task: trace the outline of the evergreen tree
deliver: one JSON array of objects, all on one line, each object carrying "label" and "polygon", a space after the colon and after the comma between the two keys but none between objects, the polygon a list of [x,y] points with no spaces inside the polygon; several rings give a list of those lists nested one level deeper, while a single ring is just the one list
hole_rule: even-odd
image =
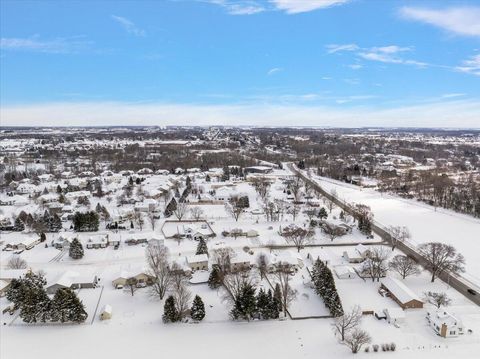
[{"label": "evergreen tree", "polygon": [[211,178],[208,173],[205,178],[205,179],[206,182],[210,182],[211,180]]},{"label": "evergreen tree", "polygon": [[259,313],[263,319],[270,319],[270,309],[271,303],[267,295],[263,289],[262,287],[257,295],[257,309]]},{"label": "evergreen tree", "polygon": [[281,302],[277,297],[273,296],[271,291],[270,288],[267,294],[267,295],[269,303],[269,307],[268,314],[270,319],[277,319],[281,310]]},{"label": "evergreen tree", "polygon": [[163,322],[166,323],[174,322],[178,321],[179,317],[179,314],[176,305],[174,297],[171,294],[166,300],[164,306],[164,313],[162,317]]},{"label": "evergreen tree", "polygon": [[193,301],[191,309],[191,317],[193,320],[200,321],[205,317],[205,307],[203,302],[200,296],[196,295]]},{"label": "evergreen tree", "polygon": [[18,309],[21,305],[23,303],[26,291],[26,289],[25,284],[23,279],[13,279],[10,283],[10,284],[6,293],[6,299],[13,303],[14,307],[14,309]]},{"label": "evergreen tree", "polygon": [[221,178],[224,182],[229,180],[230,178],[230,170],[228,166],[225,166],[223,169],[223,173]]},{"label": "evergreen tree", "polygon": [[56,190],[57,194],[61,194],[62,193],[62,189],[60,185],[57,185],[57,186]]},{"label": "evergreen tree", "polygon": [[83,258],[84,254],[84,250],[82,245],[80,241],[76,238],[74,238],[69,248],[69,256],[73,259],[79,259]]},{"label": "evergreen tree", "polygon": [[45,322],[50,319],[51,305],[51,301],[43,287],[30,286],[26,288],[25,295],[22,303],[20,309],[20,317],[24,322],[28,323]]},{"label": "evergreen tree", "polygon": [[323,207],[321,207],[318,213],[318,217],[321,219],[326,219],[328,216],[327,210]]},{"label": "evergreen tree", "polygon": [[234,306],[231,311],[231,316],[234,320],[239,319],[244,319],[249,321],[252,317],[256,310],[256,304],[255,287],[249,283],[245,283],[241,289],[240,293],[234,302]]},{"label": "evergreen tree", "polygon": [[208,285],[211,289],[215,289],[221,286],[222,284],[222,276],[220,271],[217,266],[213,266],[213,267],[208,280]]},{"label": "evergreen tree", "polygon": [[199,242],[197,246],[196,255],[205,254],[209,255],[208,254],[208,248],[206,242],[203,238],[200,238]]},{"label": "evergreen tree", "polygon": [[281,302],[282,304],[282,298],[281,289],[279,283],[277,283],[274,290],[273,296],[274,300],[278,303],[278,312],[281,312],[283,309]]},{"label": "evergreen tree", "polygon": [[46,241],[46,237],[45,233],[42,232],[40,235],[40,242],[42,242],[42,243]]},{"label": "evergreen tree", "polygon": [[13,230],[19,232],[23,231],[25,230],[25,226],[23,221],[17,216],[16,220],[15,218],[14,226]]},{"label": "evergreen tree", "polygon": [[177,208],[177,201],[173,197],[167,206],[164,212],[165,217],[170,217]]}]

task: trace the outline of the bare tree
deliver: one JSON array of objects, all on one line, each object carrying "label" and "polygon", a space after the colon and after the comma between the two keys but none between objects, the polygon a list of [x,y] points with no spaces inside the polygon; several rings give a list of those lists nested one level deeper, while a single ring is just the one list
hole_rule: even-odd
[{"label": "bare tree", "polygon": [[261,279],[265,278],[268,271],[268,265],[269,265],[268,261],[268,257],[265,253],[261,253],[256,257],[256,261],[260,276]]},{"label": "bare tree", "polygon": [[441,306],[447,307],[446,306],[450,305],[451,301],[451,300],[447,295],[446,293],[442,292],[429,292],[431,291],[424,293],[425,300],[429,303],[437,307],[438,310]]},{"label": "bare tree", "polygon": [[347,346],[351,349],[352,353],[357,353],[361,350],[362,346],[371,342],[371,338],[369,334],[365,331],[358,328],[345,338],[344,343]]},{"label": "bare tree", "polygon": [[386,247],[382,246],[373,247],[369,250],[369,254],[363,265],[361,272],[371,277],[373,283],[375,280],[379,281],[381,277],[384,277],[388,268],[387,262],[390,252]]},{"label": "bare tree", "polygon": [[300,175],[296,175],[293,181],[290,185],[289,188],[294,197],[295,202],[299,202],[300,200],[301,194],[301,190],[303,183],[302,179],[301,179]]},{"label": "bare tree", "polygon": [[184,202],[182,202],[178,201],[177,204],[176,208],[173,211],[173,212],[176,217],[180,222],[187,212],[187,204]]},{"label": "bare tree", "polygon": [[295,221],[300,211],[300,207],[301,208],[297,203],[293,203],[289,208],[288,212],[292,215],[293,221]]},{"label": "bare tree", "polygon": [[341,337],[341,341],[344,341],[347,334],[358,327],[361,321],[362,316],[362,312],[359,306],[355,306],[351,311],[339,317],[335,318],[335,328]]},{"label": "bare tree", "polygon": [[263,201],[268,197],[268,191],[270,186],[270,182],[267,178],[262,176],[263,177],[256,177],[251,180],[251,183],[254,188]]},{"label": "bare tree", "polygon": [[134,294],[138,288],[137,286],[138,282],[138,281],[135,277],[131,277],[126,280],[126,286],[129,290],[132,296],[134,296]]},{"label": "bare tree", "polygon": [[411,237],[410,233],[407,227],[403,226],[390,226],[389,230],[390,234],[390,238],[392,245],[392,251],[394,250],[399,242],[402,243],[407,240]]},{"label": "bare tree", "polygon": [[419,266],[417,264],[413,259],[407,256],[401,255],[396,255],[389,264],[389,268],[394,271],[401,275],[404,280],[407,276],[420,274]]},{"label": "bare tree", "polygon": [[198,221],[199,220],[205,216],[203,209],[199,206],[193,206],[190,210],[190,214],[191,218]]},{"label": "bare tree", "polygon": [[148,246],[146,250],[146,260],[148,268],[147,272],[153,279],[153,283],[150,287],[152,296],[158,297],[161,301],[169,289],[172,282],[172,275],[170,270],[168,261],[169,255],[167,247],[156,245]]},{"label": "bare tree", "polygon": [[329,213],[333,212],[332,211],[335,207],[335,203],[334,201],[337,197],[337,193],[335,189],[332,189],[330,192],[331,198],[327,198],[327,205],[326,203],[328,210],[329,208]]},{"label": "bare tree", "polygon": [[144,222],[143,215],[140,211],[136,211],[134,212],[134,216],[135,222],[136,222],[140,229],[141,232],[143,229]]},{"label": "bare tree", "polygon": [[212,251],[212,258],[213,262],[218,268],[220,272],[224,275],[230,272],[230,268],[231,258],[234,252],[231,247],[220,247],[222,248],[217,248]]},{"label": "bare tree", "polygon": [[27,262],[19,256],[17,255],[13,255],[9,260],[7,264],[7,268],[10,269],[26,269],[27,267]]},{"label": "bare tree", "polygon": [[180,319],[183,319],[186,315],[190,302],[192,295],[190,291],[187,286],[187,279],[183,271],[178,268],[172,268],[172,279],[171,290],[175,299],[175,301]]},{"label": "bare tree", "polygon": [[304,245],[310,241],[312,234],[309,230],[299,227],[295,225],[292,225],[285,227],[281,233],[281,235],[285,238],[287,242],[291,242],[296,246],[298,253],[304,246]]},{"label": "bare tree", "polygon": [[274,274],[276,280],[279,285],[281,293],[281,303],[284,310],[285,317],[290,304],[296,297],[298,293],[294,290],[293,290],[290,284],[290,278],[292,274],[293,269],[291,265],[287,263],[278,263],[276,266],[276,270]]},{"label": "bare tree", "polygon": [[231,197],[230,203],[225,203],[225,209],[228,214],[232,216],[235,220],[236,221],[238,221],[240,217],[244,210],[244,205],[241,200],[237,197],[233,197],[232,199]]},{"label": "bare tree", "polygon": [[228,273],[224,276],[223,281],[223,285],[226,292],[223,299],[233,305],[238,298],[240,297],[244,288],[249,285],[255,287],[256,281],[256,277],[248,271],[244,270],[240,270],[233,273]]},{"label": "bare tree", "polygon": [[453,246],[438,242],[430,242],[420,245],[419,248],[420,252],[426,260],[428,269],[432,272],[431,282],[434,282],[437,276],[446,271],[454,273],[464,272],[465,259]]},{"label": "bare tree", "polygon": [[331,240],[332,241],[336,238],[341,236],[345,234],[345,233],[344,229],[334,224],[331,225],[327,223],[322,224],[322,228],[325,233]]},{"label": "bare tree", "polygon": [[156,219],[156,215],[153,211],[149,211],[147,215],[147,217],[151,225],[153,232],[155,229]]}]

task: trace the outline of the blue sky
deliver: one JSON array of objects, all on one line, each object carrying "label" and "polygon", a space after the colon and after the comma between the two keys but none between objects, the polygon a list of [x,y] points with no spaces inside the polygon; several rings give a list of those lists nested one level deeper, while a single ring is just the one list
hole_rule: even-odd
[{"label": "blue sky", "polygon": [[1,0],[0,125],[109,125],[144,124],[213,125],[375,126],[480,127],[480,3],[476,1],[271,0],[267,1],[220,0],[124,1],[7,1]]}]

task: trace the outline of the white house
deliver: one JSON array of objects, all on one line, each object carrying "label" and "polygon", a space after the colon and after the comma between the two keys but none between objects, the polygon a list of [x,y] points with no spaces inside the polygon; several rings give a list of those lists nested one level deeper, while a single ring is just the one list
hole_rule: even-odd
[{"label": "white house", "polygon": [[427,311],[426,319],[430,326],[435,332],[438,335],[445,338],[450,337],[455,337],[464,334],[463,324],[461,320],[452,314],[446,311],[442,308],[438,309],[432,310]]},{"label": "white house", "polygon": [[343,252],[343,258],[350,263],[360,263],[364,261],[365,259],[359,252],[355,250],[350,249],[348,250]]},{"label": "white house", "polygon": [[193,270],[208,270],[208,256],[205,254],[199,254],[201,255],[196,255],[188,256],[186,259],[188,266]]},{"label": "white house", "polygon": [[356,277],[356,273],[352,267],[347,265],[338,265],[333,267],[334,271],[336,275],[339,279],[349,279],[354,278]]}]

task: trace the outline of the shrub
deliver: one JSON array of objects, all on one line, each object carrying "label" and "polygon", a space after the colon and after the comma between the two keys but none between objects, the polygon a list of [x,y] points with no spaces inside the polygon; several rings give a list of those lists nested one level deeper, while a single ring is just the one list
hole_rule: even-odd
[{"label": "shrub", "polygon": [[373,347],[374,352],[378,352],[379,346],[380,345],[375,344],[371,347]]},{"label": "shrub", "polygon": [[395,351],[396,347],[396,344],[395,343],[391,343],[390,345],[390,349],[391,351]]}]

